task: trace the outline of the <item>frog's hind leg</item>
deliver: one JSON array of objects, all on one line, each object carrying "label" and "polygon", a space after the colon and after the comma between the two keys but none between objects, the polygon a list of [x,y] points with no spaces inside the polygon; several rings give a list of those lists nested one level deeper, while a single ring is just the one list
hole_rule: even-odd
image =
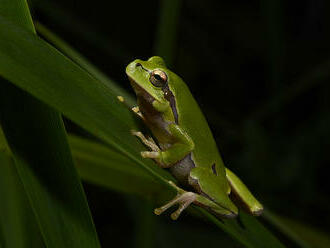
[{"label": "frog's hind leg", "polygon": [[241,204],[241,206],[253,215],[257,216],[261,215],[263,211],[263,207],[261,203],[255,198],[249,190],[239,178],[232,172],[229,169],[225,168],[226,172],[226,176],[232,190],[231,193],[236,200]]},{"label": "frog's hind leg", "polygon": [[179,208],[174,212],[171,214],[171,218],[174,220],[175,220],[179,217],[183,210],[187,208],[189,205],[195,201],[197,197],[195,193],[191,192],[187,192],[178,187],[172,182],[170,181],[169,183],[177,189],[178,193],[176,197],[166,204],[159,208],[155,208],[154,212],[157,216],[161,214],[169,208],[175,205],[175,204],[179,204]]}]

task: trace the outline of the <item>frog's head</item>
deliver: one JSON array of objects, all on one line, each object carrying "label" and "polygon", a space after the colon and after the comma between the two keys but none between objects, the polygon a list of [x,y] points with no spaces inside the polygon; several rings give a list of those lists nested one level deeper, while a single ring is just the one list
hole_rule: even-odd
[{"label": "frog's head", "polygon": [[168,70],[163,59],[157,56],[154,56],[145,61],[139,59],[135,60],[128,65],[126,69],[126,73],[130,80],[132,86],[137,96],[141,96],[145,97],[147,92],[148,97],[151,97],[158,102],[159,105],[164,105],[168,104],[164,96],[164,88],[168,86],[168,82],[170,81],[171,74],[172,72]]},{"label": "frog's head", "polygon": [[194,180],[195,187],[202,197],[198,199],[200,199],[199,204],[204,207],[209,209],[218,215],[230,218],[236,217],[238,213],[238,209],[228,196],[228,186],[227,179],[222,175],[215,173],[215,165],[213,165],[212,168],[198,167],[193,168],[190,173],[190,180]]}]

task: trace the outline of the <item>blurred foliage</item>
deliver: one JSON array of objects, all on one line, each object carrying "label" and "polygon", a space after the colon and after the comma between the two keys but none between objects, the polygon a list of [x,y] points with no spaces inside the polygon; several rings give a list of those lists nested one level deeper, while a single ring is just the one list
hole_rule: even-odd
[{"label": "blurred foliage", "polygon": [[[173,29],[177,30],[175,49],[170,57],[170,67],[184,79],[199,103],[209,122],[226,164],[241,177],[262,202],[283,218],[283,222],[313,247],[327,247],[330,219],[329,157],[327,153],[330,136],[330,87],[328,82],[330,78],[330,34],[328,30],[330,4],[327,0],[305,1],[206,1],[181,1],[179,15],[172,15],[179,20]],[[167,35],[156,28],[163,18],[161,1],[116,1],[94,0],[92,6],[90,1],[40,0],[29,0],[34,19],[48,27],[74,47],[90,61],[126,89],[130,88],[124,72],[125,65],[135,58],[145,58],[162,52],[154,41],[163,42],[165,47]],[[199,247],[206,244],[210,247],[241,247],[206,223],[187,216],[174,223],[164,217],[155,219],[148,215],[148,203],[141,204],[141,199],[110,192],[101,187],[86,183],[85,188],[102,246],[134,247],[147,247],[154,242],[159,247]],[[66,121],[67,130],[78,135],[88,135],[70,121]],[[133,238],[139,229],[147,239]],[[289,247],[295,246],[279,234]],[[147,235],[150,229],[155,234],[151,237]]]}]

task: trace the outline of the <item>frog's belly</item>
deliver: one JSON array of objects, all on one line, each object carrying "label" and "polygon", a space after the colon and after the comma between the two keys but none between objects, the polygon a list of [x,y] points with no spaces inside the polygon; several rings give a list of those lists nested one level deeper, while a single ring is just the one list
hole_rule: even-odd
[{"label": "frog's belly", "polygon": [[171,173],[182,185],[187,187],[191,187],[188,180],[190,173],[190,171],[196,166],[191,158],[191,153],[190,153],[187,155],[181,160],[172,166],[169,169]]}]

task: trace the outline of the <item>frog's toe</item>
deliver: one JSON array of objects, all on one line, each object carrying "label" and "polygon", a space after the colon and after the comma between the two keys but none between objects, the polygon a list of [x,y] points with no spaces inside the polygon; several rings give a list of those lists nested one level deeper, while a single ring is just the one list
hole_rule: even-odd
[{"label": "frog's toe", "polygon": [[159,152],[151,151],[143,151],[142,153],[141,151],[141,156],[144,158],[150,158],[154,159],[159,158]]},{"label": "frog's toe", "polygon": [[131,135],[136,136],[140,138],[141,135],[144,135],[142,133],[133,129],[131,130],[130,131]]},{"label": "frog's toe", "polygon": [[117,96],[117,99],[121,102],[125,102],[125,98],[122,96]]},{"label": "frog's toe", "polygon": [[196,194],[192,192],[186,192],[182,194],[179,194],[172,200],[163,206],[154,210],[154,212],[156,215],[160,215],[161,214],[169,208],[175,205],[175,204],[179,204],[179,208],[174,212],[171,214],[171,218],[174,220],[176,220],[185,209],[192,203],[196,200]]}]

